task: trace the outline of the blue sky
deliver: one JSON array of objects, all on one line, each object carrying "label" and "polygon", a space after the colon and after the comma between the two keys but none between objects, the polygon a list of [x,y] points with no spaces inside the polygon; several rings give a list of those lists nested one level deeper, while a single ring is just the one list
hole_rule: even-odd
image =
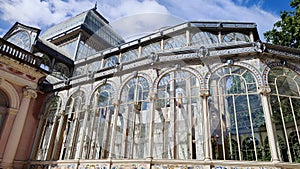
[{"label": "blue sky", "polygon": [[[156,30],[164,26],[169,26],[186,21],[209,21],[213,20],[240,21],[249,21],[257,23],[259,32],[262,39],[262,33],[272,28],[275,21],[280,18],[280,11],[285,10],[290,10],[289,0],[188,0],[184,1],[180,0],[98,0],[97,4],[98,10],[102,15],[108,19],[113,27],[120,31],[123,36],[129,37],[135,35],[151,33],[151,31]],[[43,31],[52,25],[63,21],[70,17],[92,8],[97,0],[1,0],[0,7],[0,36],[2,37],[15,22],[19,22],[31,26],[39,28]]]}]

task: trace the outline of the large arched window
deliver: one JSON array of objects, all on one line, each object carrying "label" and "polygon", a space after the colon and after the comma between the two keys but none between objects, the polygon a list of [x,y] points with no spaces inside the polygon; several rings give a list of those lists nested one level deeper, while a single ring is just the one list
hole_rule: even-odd
[{"label": "large arched window", "polygon": [[261,101],[257,91],[257,84],[255,79],[251,72],[244,68],[236,66],[229,67],[224,67],[219,69],[213,73],[210,79],[210,96],[208,101],[209,103],[209,114],[211,122],[211,134],[212,158],[223,160],[229,159],[236,160],[263,160],[261,151],[263,138],[260,137],[266,133],[265,123],[263,110],[261,105]]},{"label": "large arched window", "polygon": [[54,117],[58,115],[61,103],[61,100],[57,97],[53,97],[49,99],[45,108],[44,113],[41,120],[42,120],[40,124],[41,126],[40,131],[41,133],[39,138],[36,139],[40,140],[37,149],[37,153],[35,159],[38,160],[50,160],[52,155],[54,142],[54,139],[56,135],[59,121],[57,120],[60,120]]},{"label": "large arched window", "polygon": [[148,98],[149,92],[149,86],[148,82],[145,78],[141,77],[135,77],[130,80],[126,83],[122,89],[121,96],[121,102],[117,119],[116,129],[116,133],[114,147],[114,158],[130,158],[137,159],[146,158],[149,152],[148,147],[149,141],[150,111],[150,107]]},{"label": "large arched window", "polygon": [[87,118],[86,129],[85,133],[86,133],[84,140],[83,145],[82,159],[104,159],[108,158],[109,154],[111,137],[112,133],[112,128],[114,111],[113,100],[114,90],[110,84],[105,84],[96,89],[94,93],[90,104],[91,108]]},{"label": "large arched window", "polygon": [[72,159],[78,158],[80,155],[80,140],[83,136],[83,124],[85,113],[84,107],[85,101],[85,97],[83,92],[82,91],[78,91],[71,96],[68,101],[67,104],[63,121],[62,136],[62,145],[61,149],[60,158],[61,160]]},{"label": "large arched window", "polygon": [[4,123],[7,115],[7,109],[9,106],[9,101],[7,96],[0,88],[0,136],[1,136],[3,125],[4,127]]},{"label": "large arched window", "polygon": [[177,70],[179,71],[171,72],[163,76],[158,83],[158,97],[155,108],[154,128],[153,158],[177,159],[203,159],[203,146],[202,120],[200,96],[200,85],[196,76],[186,71]]},{"label": "large arched window", "polygon": [[18,46],[23,49],[29,51],[30,51],[31,45],[31,39],[29,33],[25,31],[21,30],[19,31],[18,31],[8,38],[7,41],[12,43],[17,46]]},{"label": "large arched window", "polygon": [[[300,91],[299,93],[300,76],[293,71],[287,68],[279,67],[275,67],[270,70],[268,77],[268,81],[271,89],[270,98],[270,103],[273,114],[273,120],[275,124],[276,128],[277,136],[283,138],[284,146],[280,146],[281,157],[283,161],[296,162],[300,162],[300,149],[299,145],[300,141],[299,132],[300,120]],[[279,140],[279,138],[276,139]]]}]

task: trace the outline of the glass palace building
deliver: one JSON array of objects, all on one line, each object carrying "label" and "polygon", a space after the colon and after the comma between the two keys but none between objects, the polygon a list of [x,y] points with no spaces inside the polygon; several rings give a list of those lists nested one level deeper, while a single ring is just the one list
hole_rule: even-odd
[{"label": "glass palace building", "polygon": [[185,169],[225,169],[300,168],[300,50],[261,42],[257,30],[256,23],[236,22],[187,22],[168,28],[162,29],[146,36],[127,42],[113,30],[108,21],[93,8],[52,27],[40,35],[39,29],[16,23],[0,41],[0,168],[18,168],[39,169],[44,168],[79,169]]}]

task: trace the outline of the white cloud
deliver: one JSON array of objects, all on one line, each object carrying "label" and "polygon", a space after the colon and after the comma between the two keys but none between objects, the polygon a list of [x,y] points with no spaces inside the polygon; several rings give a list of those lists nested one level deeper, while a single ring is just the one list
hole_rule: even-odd
[{"label": "white cloud", "polygon": [[[199,20],[203,21],[212,20],[220,20],[247,21],[256,22],[260,32],[264,32],[272,28],[275,21],[279,19],[279,17],[265,11],[259,6],[256,5],[249,7],[242,6],[243,3],[234,3],[233,0],[191,0],[184,2],[180,0],[98,0],[98,10],[105,17],[119,30],[129,30],[124,36],[131,36],[144,33],[152,32],[153,29],[157,29],[163,26],[176,24],[184,20]],[[2,20],[8,21],[12,24],[17,21],[29,25],[39,27],[43,29],[49,26],[65,20],[69,17],[76,15],[86,10],[94,7],[95,0],[69,0],[68,2],[61,0],[46,0],[42,1],[38,0],[4,0],[0,6],[0,16]]]},{"label": "white cloud", "polygon": [[[176,14],[176,12],[179,16],[189,20],[203,20],[201,21],[213,20],[240,21],[253,22],[257,23],[261,38],[263,38],[262,33],[272,28],[274,23],[280,18],[272,14],[263,10],[260,6],[255,5],[247,8],[247,7],[239,5],[235,3],[231,0],[191,0],[187,3],[182,3],[180,0],[167,1],[171,3],[168,9],[171,13]],[[181,5],[175,5],[179,3]]]},{"label": "white cloud", "polygon": [[46,27],[57,23],[62,21],[71,16],[73,16],[93,7],[94,2],[90,1],[81,1],[71,0],[67,2],[60,0],[48,0],[44,1],[36,0],[4,0],[0,6],[1,15],[1,19],[7,21],[11,23],[18,22],[32,26],[39,27]]}]

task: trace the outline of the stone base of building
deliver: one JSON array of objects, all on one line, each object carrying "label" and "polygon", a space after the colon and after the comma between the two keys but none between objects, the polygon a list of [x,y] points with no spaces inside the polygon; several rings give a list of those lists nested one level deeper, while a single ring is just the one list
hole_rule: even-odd
[{"label": "stone base of building", "polygon": [[144,160],[67,160],[52,162],[32,162],[29,166],[30,169],[91,169],[286,169],[284,168],[293,169],[300,169],[300,163],[271,162],[251,161],[218,161],[214,160],[210,161],[186,160],[156,160],[146,159]]}]

